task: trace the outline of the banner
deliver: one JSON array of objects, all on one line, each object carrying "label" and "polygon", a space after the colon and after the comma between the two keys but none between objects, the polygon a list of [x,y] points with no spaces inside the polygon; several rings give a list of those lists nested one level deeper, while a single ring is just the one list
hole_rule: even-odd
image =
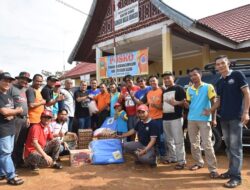
[{"label": "banner", "polygon": [[[124,28],[135,23],[139,22],[139,10],[138,1],[137,1],[133,3],[120,9],[118,9],[118,5],[116,6],[116,10],[114,12],[115,32],[116,31],[120,29]],[[119,1],[116,1],[116,5],[117,3]]]},{"label": "banner", "polygon": [[117,60],[115,60],[115,56],[100,57],[99,60],[99,66],[100,78],[118,77],[122,77],[129,74],[130,75],[134,76],[135,75],[143,75],[148,74],[148,49],[142,49],[144,50],[139,50],[137,51],[120,54],[117,55]]}]

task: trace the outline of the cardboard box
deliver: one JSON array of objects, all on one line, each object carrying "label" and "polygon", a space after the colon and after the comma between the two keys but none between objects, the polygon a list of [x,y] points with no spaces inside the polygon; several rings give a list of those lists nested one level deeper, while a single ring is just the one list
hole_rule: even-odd
[{"label": "cardboard box", "polygon": [[79,129],[78,132],[78,137],[93,137],[93,130],[91,129]]},{"label": "cardboard box", "polygon": [[79,149],[75,150],[70,150],[70,166],[75,167],[84,166],[82,165],[90,164],[91,162],[91,151],[88,149]]}]

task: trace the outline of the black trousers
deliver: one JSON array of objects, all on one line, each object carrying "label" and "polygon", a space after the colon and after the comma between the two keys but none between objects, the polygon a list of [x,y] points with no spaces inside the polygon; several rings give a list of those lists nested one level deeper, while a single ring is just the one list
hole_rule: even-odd
[{"label": "black trousers", "polygon": [[99,113],[98,114],[98,118],[97,127],[100,128],[103,123],[106,119],[106,118],[110,116],[110,111],[106,110],[104,110]]},{"label": "black trousers", "polygon": [[26,141],[28,131],[27,120],[28,119],[24,118],[17,117],[15,120],[15,134],[14,149],[12,154],[12,158],[14,163],[16,166],[20,165],[24,163],[23,159],[24,145]]}]

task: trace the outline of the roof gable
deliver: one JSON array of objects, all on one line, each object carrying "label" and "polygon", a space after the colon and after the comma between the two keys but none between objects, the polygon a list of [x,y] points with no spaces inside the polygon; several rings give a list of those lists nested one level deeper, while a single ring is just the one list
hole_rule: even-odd
[{"label": "roof gable", "polygon": [[69,71],[64,74],[62,78],[76,78],[84,74],[90,74],[94,72],[95,74],[96,68],[96,64],[94,63],[81,62],[78,64],[73,68]]}]

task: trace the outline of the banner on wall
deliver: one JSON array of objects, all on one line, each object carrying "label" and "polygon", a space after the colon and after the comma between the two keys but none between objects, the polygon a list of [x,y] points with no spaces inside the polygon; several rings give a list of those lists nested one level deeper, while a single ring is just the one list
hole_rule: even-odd
[{"label": "banner on wall", "polygon": [[98,66],[99,66],[100,77],[101,79],[105,78],[114,77],[122,77],[129,74],[130,75],[134,76],[135,75],[143,75],[148,74],[148,48],[146,49],[120,54],[119,53],[116,57],[117,60],[115,61],[115,56],[112,56],[100,57]]}]

